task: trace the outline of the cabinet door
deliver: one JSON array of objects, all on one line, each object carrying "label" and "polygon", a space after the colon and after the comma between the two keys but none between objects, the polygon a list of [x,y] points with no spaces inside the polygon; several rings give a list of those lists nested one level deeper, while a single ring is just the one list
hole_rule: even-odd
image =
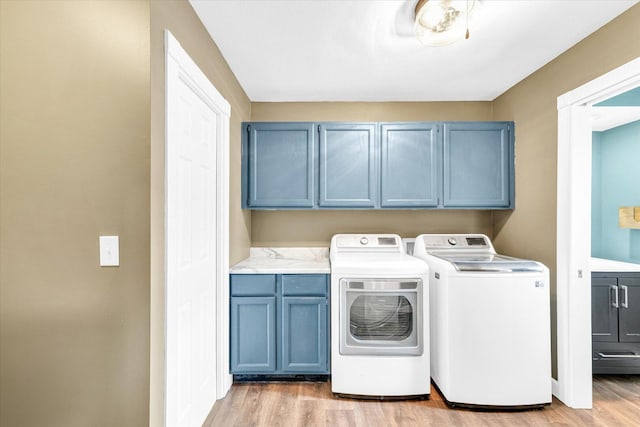
[{"label": "cabinet door", "polygon": [[270,297],[231,297],[231,322],[230,345],[231,349],[230,360],[232,373],[274,372],[276,368],[276,296]]},{"label": "cabinet door", "polygon": [[377,190],[376,181],[377,171],[376,167],[375,130],[375,124],[338,124],[326,123],[320,125],[320,186],[319,205],[323,207],[375,207],[377,200],[376,194]]},{"label": "cabinet door", "polygon": [[617,290],[617,278],[592,278],[592,342],[618,342],[618,325]]},{"label": "cabinet door", "polygon": [[248,190],[247,207],[283,207],[296,208],[313,207],[315,201],[316,151],[314,125],[310,123],[252,123],[247,125],[248,143],[247,142],[248,168],[243,175],[247,176],[245,194]]},{"label": "cabinet door", "polygon": [[281,347],[282,357],[282,371],[287,372],[328,373],[328,332],[327,297],[283,297],[282,312],[282,343]]},{"label": "cabinet door", "polygon": [[618,284],[620,292],[619,325],[619,342],[640,342],[640,278],[618,278]]},{"label": "cabinet door", "polygon": [[508,122],[453,122],[443,124],[444,193],[443,200],[443,207],[509,208],[513,206],[513,124]]},{"label": "cabinet door", "polygon": [[381,207],[436,207],[438,203],[438,175],[437,135],[438,129],[436,123],[410,123],[400,124],[389,123],[380,125],[381,151]]}]

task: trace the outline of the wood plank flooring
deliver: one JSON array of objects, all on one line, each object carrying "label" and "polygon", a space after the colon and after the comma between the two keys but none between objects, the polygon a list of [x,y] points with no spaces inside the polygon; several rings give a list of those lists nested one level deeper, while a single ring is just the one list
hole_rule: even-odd
[{"label": "wood plank flooring", "polygon": [[592,410],[572,410],[554,398],[552,405],[543,409],[518,412],[485,412],[457,409],[449,409],[433,386],[430,400],[420,401],[374,401],[354,400],[335,397],[331,392],[330,383],[264,383],[234,384],[226,397],[216,403],[204,424],[205,427],[258,426],[332,426],[366,427],[421,426],[503,426],[507,427],[546,426],[640,426],[640,376],[595,376],[593,384],[594,405]]}]

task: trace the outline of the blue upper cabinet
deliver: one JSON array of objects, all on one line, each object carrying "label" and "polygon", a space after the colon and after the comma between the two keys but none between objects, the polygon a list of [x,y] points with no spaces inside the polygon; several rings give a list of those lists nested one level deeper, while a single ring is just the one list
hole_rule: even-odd
[{"label": "blue upper cabinet", "polygon": [[381,207],[407,208],[430,207],[437,207],[440,181],[438,147],[438,124],[427,122],[417,123],[384,123],[380,125],[381,155]]},{"label": "blue upper cabinet", "polygon": [[320,168],[319,173],[319,207],[375,207],[377,200],[376,126],[372,123],[324,123],[319,125],[320,134],[319,141]]},{"label": "blue upper cabinet", "polygon": [[514,122],[415,122],[369,123],[252,122],[243,124],[242,157],[242,207],[252,209],[413,209],[513,209],[515,205],[514,176]]},{"label": "blue upper cabinet", "polygon": [[443,124],[443,208],[514,208],[514,164],[513,159],[514,141],[513,122],[452,122]]},{"label": "blue upper cabinet", "polygon": [[313,123],[302,123],[253,123],[245,124],[243,135],[243,166],[243,202],[243,207],[258,208],[273,208],[277,207],[298,208],[310,208],[314,206],[316,197],[316,176],[315,167],[317,156],[316,151],[315,127]]}]

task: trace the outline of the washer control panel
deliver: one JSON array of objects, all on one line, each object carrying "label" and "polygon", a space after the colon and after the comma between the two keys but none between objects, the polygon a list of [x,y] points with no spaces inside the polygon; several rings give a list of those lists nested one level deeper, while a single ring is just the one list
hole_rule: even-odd
[{"label": "washer control panel", "polygon": [[479,234],[471,234],[467,235],[463,234],[447,235],[437,235],[421,235],[421,240],[428,251],[437,250],[455,249],[458,250],[492,250],[493,248],[489,239],[487,236]]}]

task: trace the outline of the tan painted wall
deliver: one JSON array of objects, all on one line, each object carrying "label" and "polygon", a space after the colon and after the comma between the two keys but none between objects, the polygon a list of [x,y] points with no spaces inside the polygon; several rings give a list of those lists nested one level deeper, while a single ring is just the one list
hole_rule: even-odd
[{"label": "tan painted wall", "polygon": [[233,264],[248,256],[251,230],[251,212],[240,210],[240,134],[241,122],[250,119],[251,104],[217,47],[186,0],[170,1],[153,1],[151,3],[151,193],[151,372],[150,421],[153,426],[160,425],[163,416],[164,322],[164,259],[163,255],[164,241],[164,110],[165,75],[164,70],[164,28],[169,29],[179,42],[227,101],[231,104],[230,137],[230,263]]},{"label": "tan painted wall", "polygon": [[[512,88],[494,101],[493,120],[514,120],[516,124],[516,192],[517,209],[512,213],[504,212],[494,214],[494,242],[501,251],[518,256],[540,260],[551,268],[554,347],[555,355],[555,303],[557,160],[557,97],[627,62],[640,56],[640,5],[636,5],[620,16]],[[525,240],[528,245],[521,245]]]},{"label": "tan painted wall", "polygon": [[[0,145],[0,294],[0,426],[142,426],[148,424],[149,378],[149,156],[150,130],[149,105],[149,3],[142,1],[96,2],[44,1],[40,2],[4,1],[0,3]],[[120,267],[99,268],[98,235],[120,235]]]},{"label": "tan painted wall", "polygon": [[[393,231],[409,237],[420,232],[481,231],[493,236],[501,251],[541,260],[555,269],[555,207],[557,118],[555,97],[640,55],[640,5],[632,9],[491,103],[257,103],[252,106],[186,1],[153,0],[131,2],[0,2],[0,414],[0,426],[35,426],[136,425],[157,424],[161,399],[157,392],[162,370],[157,357],[151,361],[151,416],[149,412],[149,317],[152,310],[151,349],[157,353],[161,327],[161,282],[162,217],[160,211],[163,127],[163,28],[169,28],[231,104],[231,263],[246,257],[252,235],[254,245],[326,244],[333,233],[345,231]],[[491,120],[516,120],[518,208],[512,213],[411,211],[251,212],[239,210],[240,121],[248,120],[406,121],[413,120]],[[98,235],[120,235],[121,267],[98,267]],[[517,245],[522,238],[533,242],[529,250],[521,250]]]},{"label": "tan painted wall", "polygon": [[[389,211],[350,211],[252,211],[252,242],[254,246],[302,246],[306,245],[327,246],[333,234],[345,232],[386,232],[397,233],[404,237],[414,237],[421,233],[476,232],[492,235],[492,211],[411,211],[407,210]],[[455,120],[491,120],[491,102],[449,102],[427,103],[399,102],[363,103],[349,102],[325,102],[321,103],[252,103],[251,121],[432,121]]]},{"label": "tan painted wall", "polygon": [[[163,258],[162,176],[164,165],[164,28],[169,28],[231,105],[230,261],[234,263],[248,255],[251,213],[240,210],[240,122],[250,118],[251,104],[187,1],[74,2],[0,2],[1,26],[1,97],[0,288],[0,426],[158,425],[162,415]],[[98,235],[115,234],[120,236],[121,266],[114,269],[98,267]]]}]

